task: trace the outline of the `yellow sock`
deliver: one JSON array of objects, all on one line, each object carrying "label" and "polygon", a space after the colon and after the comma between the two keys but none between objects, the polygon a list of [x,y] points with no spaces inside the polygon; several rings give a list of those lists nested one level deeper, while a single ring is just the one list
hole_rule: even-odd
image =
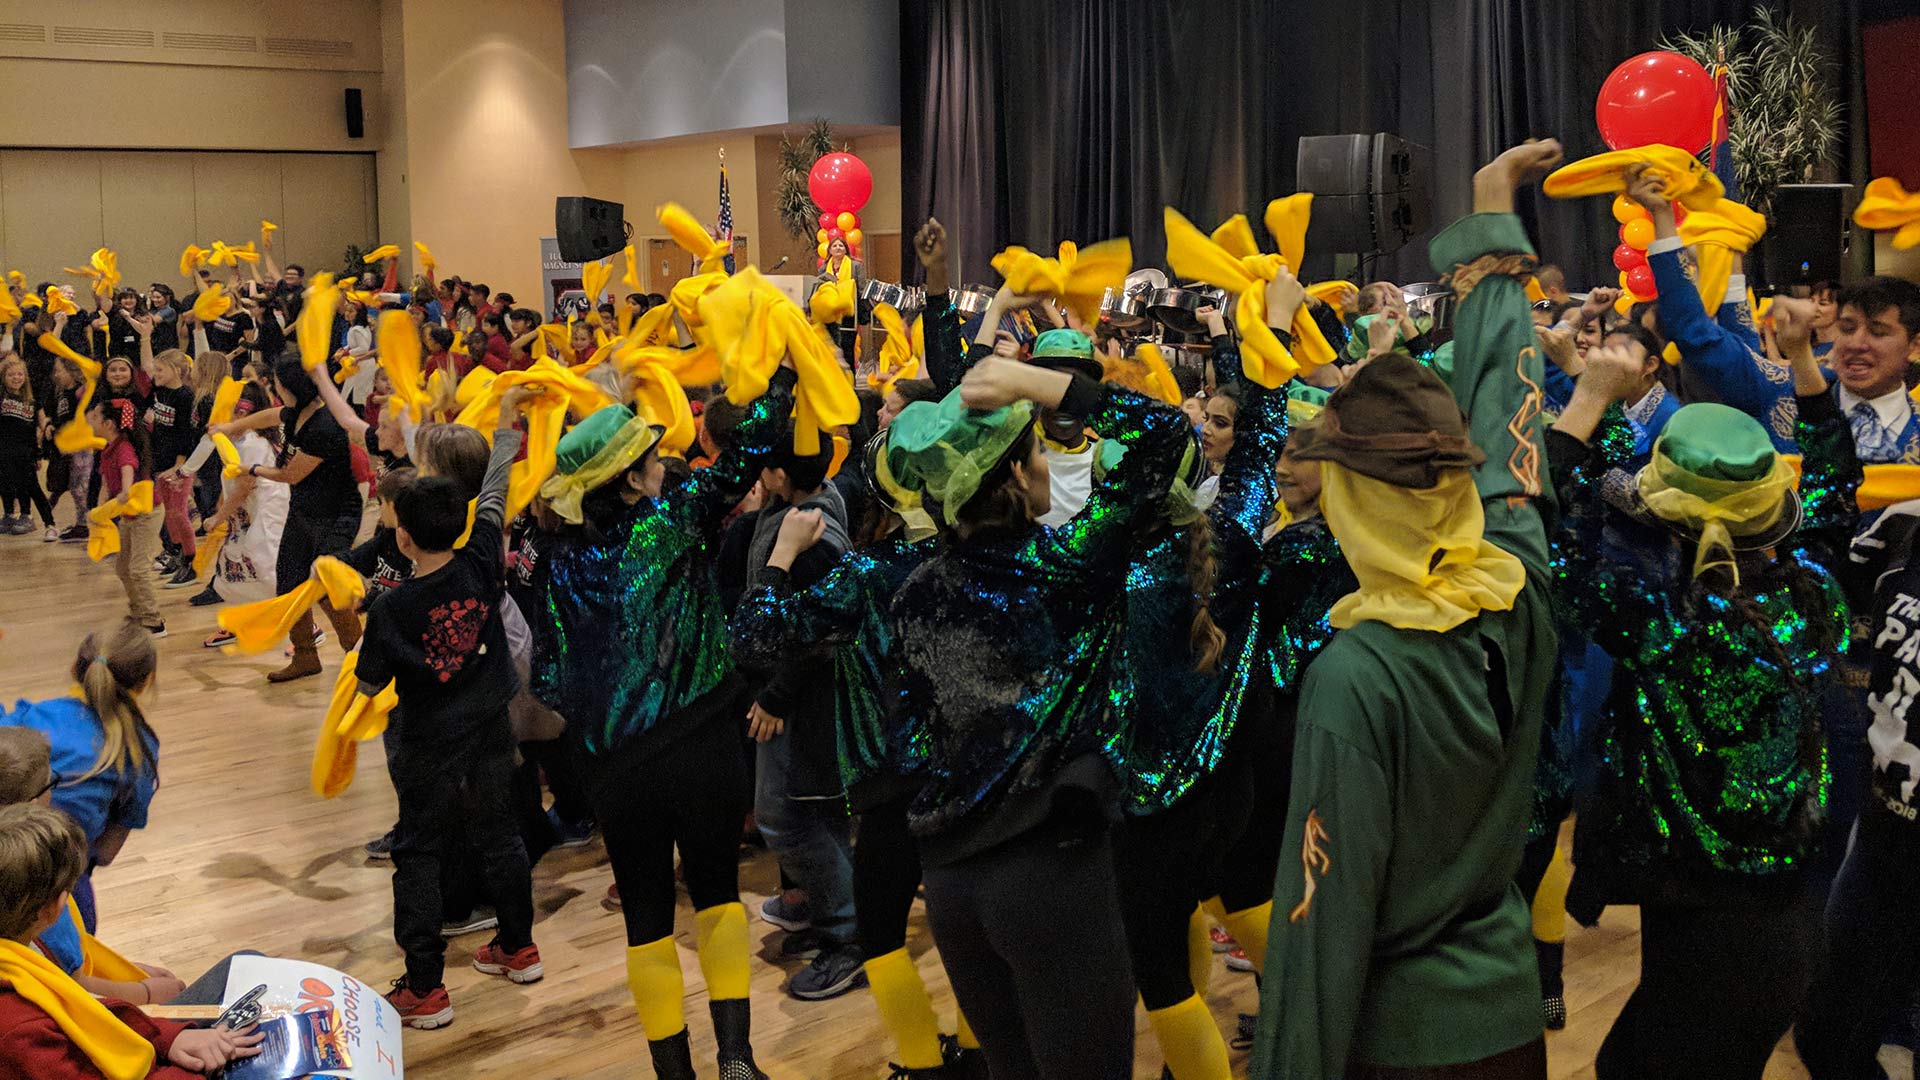
[{"label": "yellow sock", "polygon": [[1189,920],[1188,937],[1190,978],[1195,994],[1204,999],[1208,989],[1212,967],[1212,950],[1209,929],[1210,920],[1202,908],[1196,907]]},{"label": "yellow sock", "polygon": [[1532,904],[1533,937],[1543,942],[1558,943],[1565,939],[1566,900],[1571,878],[1571,865],[1565,846],[1556,845],[1552,858],[1535,893]]},{"label": "yellow sock", "polygon": [[696,938],[699,961],[711,1000],[743,999],[749,996],[750,983],[749,950],[745,908],[740,902],[714,906],[696,912]]},{"label": "yellow sock", "polygon": [[683,1006],[685,991],[679,960],[673,938],[669,936],[644,945],[629,947],[627,951],[627,981],[644,1034],[650,1042],[670,1038],[685,1029]]},{"label": "yellow sock", "polygon": [[938,1068],[942,1063],[938,1024],[930,997],[911,957],[904,947],[864,962],[871,992],[884,1024],[896,1043],[899,1064],[914,1070]]},{"label": "yellow sock", "polygon": [[1168,1008],[1150,1011],[1147,1015],[1168,1066],[1175,1080],[1227,1080],[1231,1075],[1227,1047],[1216,1022],[1204,1001],[1196,995]]},{"label": "yellow sock", "polygon": [[956,1020],[957,1026],[956,1039],[962,1048],[970,1050],[980,1050],[980,1042],[968,1023],[965,1014],[956,1007]]},{"label": "yellow sock", "polygon": [[1263,974],[1267,948],[1268,930],[1273,908],[1273,902],[1269,901],[1253,908],[1225,914],[1224,924],[1251,961],[1257,974]]}]

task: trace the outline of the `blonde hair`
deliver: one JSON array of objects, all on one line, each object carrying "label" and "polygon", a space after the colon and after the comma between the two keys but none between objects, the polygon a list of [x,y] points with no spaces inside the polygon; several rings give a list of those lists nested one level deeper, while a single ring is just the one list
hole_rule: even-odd
[{"label": "blonde hair", "polygon": [[[0,397],[10,396],[10,392],[6,389],[4,380],[8,372],[17,367],[25,374],[28,370],[23,360],[17,355],[0,360]],[[17,398],[30,404],[34,404],[34,398],[31,378],[28,372],[29,376],[23,383]]]},{"label": "blonde hair", "polygon": [[82,697],[97,718],[102,730],[101,748],[95,761],[82,780],[110,770],[152,769],[146,740],[153,734],[134,695],[151,681],[157,669],[157,656],[149,630],[129,618],[113,629],[89,634],[80,647],[72,673],[82,692]]},{"label": "blonde hair", "polygon": [[23,943],[36,929],[45,907],[72,889],[86,869],[86,839],[80,827],[64,813],[34,802],[0,808],[0,884],[0,938]]},{"label": "blonde hair", "polygon": [[176,348],[166,350],[154,355],[152,359],[155,366],[172,370],[179,378],[184,386],[192,383],[195,376],[193,361],[181,350]]},{"label": "blonde hair", "polygon": [[36,796],[48,782],[50,775],[50,746],[45,734],[33,728],[18,726],[0,727],[0,806],[24,802]]},{"label": "blonde hair", "polygon": [[413,461],[422,474],[449,478],[460,486],[464,497],[470,500],[477,497],[483,484],[491,451],[485,437],[475,429],[458,423],[441,423],[422,426],[414,434]]},{"label": "blonde hair", "polygon": [[226,353],[210,350],[199,355],[192,360],[192,386],[195,402],[214,396],[231,371],[231,361]]}]

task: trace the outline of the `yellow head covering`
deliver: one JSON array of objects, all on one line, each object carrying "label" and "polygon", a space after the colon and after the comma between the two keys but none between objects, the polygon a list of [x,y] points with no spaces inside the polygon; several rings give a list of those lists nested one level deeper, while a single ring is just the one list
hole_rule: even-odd
[{"label": "yellow head covering", "polygon": [[1876,231],[1893,231],[1892,246],[1897,250],[1906,250],[1920,244],[1920,193],[1908,193],[1895,177],[1881,177],[1873,180],[1868,184],[1854,214],[1855,224]]},{"label": "yellow head covering", "polygon": [[1047,258],[1020,246],[1009,247],[993,258],[991,265],[1002,274],[1010,288],[1022,294],[1057,298],[1089,325],[1097,321],[1100,303],[1107,290],[1121,288],[1131,268],[1131,248],[1129,239],[1122,237],[1099,242],[1082,249],[1070,240],[1059,245],[1057,258]]},{"label": "yellow head covering", "polygon": [[1298,375],[1313,371],[1336,359],[1334,350],[1304,305],[1295,315],[1290,328],[1295,344],[1289,350],[1267,324],[1266,287],[1284,266],[1296,271],[1304,257],[1304,245],[1313,195],[1301,193],[1269,202],[1264,220],[1279,246],[1278,253],[1260,253],[1245,215],[1235,215],[1207,237],[1171,206],[1164,210],[1170,267],[1180,276],[1206,282],[1236,294],[1235,324],[1241,336],[1246,375],[1257,383],[1274,389]]},{"label": "yellow head covering", "polygon": [[1513,555],[1483,539],[1484,513],[1469,469],[1443,469],[1440,480],[1431,489],[1404,488],[1365,476],[1333,461],[1322,461],[1321,509],[1359,583],[1359,590],[1335,603],[1329,621],[1340,630],[1370,619],[1408,630],[1447,631],[1477,616],[1482,611],[1510,610],[1526,579],[1523,564]]}]

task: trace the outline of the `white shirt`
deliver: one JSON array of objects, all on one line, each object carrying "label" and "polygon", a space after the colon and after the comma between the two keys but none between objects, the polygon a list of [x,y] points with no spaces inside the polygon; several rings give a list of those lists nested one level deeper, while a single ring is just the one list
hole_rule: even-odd
[{"label": "white shirt", "polygon": [[1039,523],[1049,526],[1063,525],[1079,514],[1090,496],[1093,479],[1093,467],[1097,457],[1095,440],[1088,439],[1080,450],[1072,452],[1058,450],[1043,442],[1043,454],[1048,464],[1051,506],[1048,513],[1039,518]]},{"label": "white shirt", "polygon": [[1838,386],[1838,401],[1841,412],[1850,417],[1855,407],[1864,402],[1872,407],[1882,427],[1891,437],[1898,438],[1904,431],[1913,414],[1912,400],[1903,387],[1869,400],[1859,397],[1843,385]]}]

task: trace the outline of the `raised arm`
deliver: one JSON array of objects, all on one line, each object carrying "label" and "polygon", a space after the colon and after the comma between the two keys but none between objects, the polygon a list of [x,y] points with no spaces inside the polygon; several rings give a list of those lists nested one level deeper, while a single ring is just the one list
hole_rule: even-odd
[{"label": "raised arm", "polygon": [[914,237],[915,251],[925,272],[925,303],[922,316],[922,328],[928,373],[942,396],[957,387],[966,370],[966,358],[960,346],[960,326],[957,312],[950,300],[951,280],[947,238],[944,228],[936,219],[930,219]]},{"label": "raised arm", "polygon": [[686,483],[686,509],[692,522],[704,531],[717,530],[722,521],[756,481],[763,462],[767,460],[778,440],[791,438],[790,417],[793,410],[793,393],[797,378],[791,367],[783,366],[774,372],[765,394],[751,403],[728,444],[713,464],[696,472]]},{"label": "raised arm", "polygon": [[[1284,387],[1270,389],[1244,378],[1240,353],[1219,312],[1210,307],[1200,311],[1214,338],[1211,358],[1218,380],[1240,386],[1242,406],[1234,421],[1234,442],[1222,465],[1218,495],[1207,511],[1214,534],[1220,572],[1215,593],[1231,609],[1243,606],[1238,601],[1251,598],[1250,587],[1263,561],[1263,534],[1276,500],[1275,468],[1288,436],[1287,397]],[[1289,326],[1304,294],[1284,267],[1276,278],[1293,281],[1292,287],[1268,285],[1268,321]]]},{"label": "raised arm", "polygon": [[755,575],[734,614],[731,630],[736,659],[748,669],[771,670],[787,657],[825,645],[837,645],[851,638],[862,626],[866,605],[862,602],[865,588],[860,569],[870,561],[859,553],[846,553],[826,575],[809,587],[795,591],[790,574],[794,559],[819,539],[824,525],[820,510],[793,510],[784,516],[770,559]]}]

